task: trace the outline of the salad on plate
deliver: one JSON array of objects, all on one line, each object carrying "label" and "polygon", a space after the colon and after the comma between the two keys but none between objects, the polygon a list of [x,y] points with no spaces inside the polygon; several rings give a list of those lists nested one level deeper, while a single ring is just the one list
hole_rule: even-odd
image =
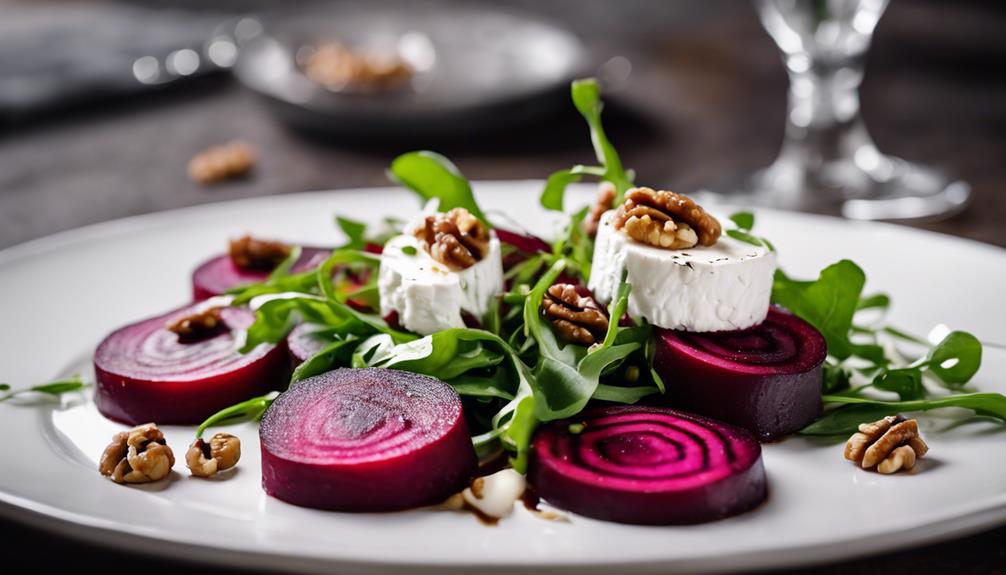
[{"label": "salad on plate", "polygon": [[[224,478],[240,460],[240,438],[226,432],[229,423],[259,421],[262,487],[268,495],[294,505],[325,510],[372,512],[422,508],[473,512],[489,524],[507,517],[521,500],[543,520],[567,520],[578,515],[622,523],[662,525],[702,523],[756,510],[769,490],[761,444],[799,434],[846,438],[844,456],[868,474],[925,473],[918,461],[930,450],[913,415],[948,406],[1004,422],[1006,397],[966,387],[981,364],[982,343],[970,333],[952,330],[930,339],[907,333],[884,320],[891,296],[865,293],[866,273],[850,259],[834,262],[813,278],[795,278],[785,273],[784,260],[751,212],[715,213],[684,194],[644,186],[624,165],[602,128],[599,84],[587,78],[572,83],[572,102],[587,122],[597,162],[554,172],[544,184],[540,204],[564,216],[553,237],[542,238],[520,229],[519,214],[489,213],[481,209],[465,176],[446,158],[429,150],[403,154],[392,161],[388,175],[420,197],[422,210],[406,218],[395,212],[378,225],[359,222],[360,214],[339,214],[336,222],[348,240],[340,246],[298,246],[252,235],[231,240],[228,252],[209,259],[192,273],[192,304],[123,327],[106,336],[94,354],[93,402],[104,417],[125,424],[100,457],[99,471],[118,484],[158,482],[169,474],[176,457],[157,425],[188,425],[195,433],[183,457],[193,476]],[[20,390],[3,386],[0,402],[32,393],[59,395],[92,386],[78,377]],[[599,181],[594,204],[566,211],[565,189],[586,177]]]}]

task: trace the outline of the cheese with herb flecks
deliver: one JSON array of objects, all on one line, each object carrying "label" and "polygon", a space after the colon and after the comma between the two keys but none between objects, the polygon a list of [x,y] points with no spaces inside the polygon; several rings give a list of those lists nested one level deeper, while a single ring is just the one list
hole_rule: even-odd
[{"label": "cheese with herb flecks", "polygon": [[700,332],[738,330],[757,325],[765,319],[768,310],[775,267],[775,254],[765,247],[742,242],[725,235],[712,246],[673,250],[657,248],[634,241],[613,227],[614,211],[610,211],[602,216],[596,240],[589,287],[598,301],[607,304],[617,293],[623,271],[627,271],[627,280],[632,287],[629,297],[628,311],[631,316],[644,318],[651,323],[662,328]]}]

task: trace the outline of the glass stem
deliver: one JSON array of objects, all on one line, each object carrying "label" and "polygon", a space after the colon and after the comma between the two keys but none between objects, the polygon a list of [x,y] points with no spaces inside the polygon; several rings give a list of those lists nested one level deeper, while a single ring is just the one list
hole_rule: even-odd
[{"label": "glass stem", "polygon": [[799,154],[808,172],[825,171],[821,174],[826,176],[828,165],[853,161],[852,154],[865,144],[872,146],[860,116],[860,103],[858,91],[862,78],[862,58],[855,57],[835,62],[814,62],[805,66],[799,66],[787,61],[790,80],[785,138],[783,152],[787,155]]}]

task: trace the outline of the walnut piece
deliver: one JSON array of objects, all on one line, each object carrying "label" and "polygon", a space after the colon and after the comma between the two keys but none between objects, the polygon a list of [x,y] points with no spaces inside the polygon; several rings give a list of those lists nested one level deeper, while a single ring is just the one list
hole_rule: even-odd
[{"label": "walnut piece", "polygon": [[181,342],[193,342],[209,338],[226,330],[227,326],[221,315],[223,307],[212,307],[203,311],[180,317],[167,322],[166,329],[178,335]]},{"label": "walnut piece", "polygon": [[155,424],[149,423],[115,435],[102,454],[99,464],[99,470],[102,475],[110,477],[115,483],[145,483],[157,481],[166,477],[170,472],[175,460],[172,450],[167,446],[165,437]]},{"label": "walnut piece", "polygon": [[413,75],[413,69],[396,53],[366,53],[353,50],[338,42],[328,42],[315,48],[304,64],[304,74],[311,80],[332,90],[337,90],[371,92],[399,87],[405,84]]},{"label": "walnut piece", "polygon": [[928,447],[919,433],[917,421],[913,419],[907,419],[899,415],[886,417],[876,422],[861,424],[858,428],[858,432],[849,439],[846,445],[844,454],[846,459],[858,463],[864,469],[874,468],[882,474],[892,474],[902,469],[909,470],[913,468],[917,459],[928,453]]},{"label": "walnut piece", "polygon": [[414,231],[414,235],[433,259],[456,271],[466,269],[481,260],[489,252],[489,233],[481,221],[464,208],[455,208],[446,213],[427,216],[422,225]]},{"label": "walnut piece", "polygon": [[211,147],[193,157],[189,162],[188,171],[191,178],[196,182],[206,184],[243,176],[250,172],[257,160],[255,149],[247,143],[240,141],[233,141],[226,144]]},{"label": "walnut piece", "polygon": [[217,473],[234,467],[240,458],[241,453],[240,438],[227,433],[217,433],[207,442],[199,438],[191,445],[186,453],[186,464],[193,476],[200,477],[211,477]]},{"label": "walnut piece", "polygon": [[287,244],[277,241],[259,239],[246,235],[234,240],[229,241],[229,255],[234,265],[241,269],[269,271],[274,269],[290,255],[292,248]]},{"label": "walnut piece", "polygon": [[589,346],[604,338],[609,321],[605,313],[592,297],[581,295],[573,284],[556,284],[549,287],[542,301],[542,313],[551,321],[563,341]]},{"label": "walnut piece", "polygon": [[602,215],[613,207],[616,194],[616,188],[611,182],[605,181],[601,181],[598,187],[598,196],[590,212],[584,222],[584,232],[590,237],[595,237],[597,233]]},{"label": "walnut piece", "polygon": [[721,234],[721,226],[718,220],[686,196],[669,191],[656,191],[650,188],[634,188],[626,193],[625,200],[616,213],[614,224],[616,229],[622,230],[634,240],[656,247],[668,249],[681,249],[693,247],[697,244],[708,246],[714,245]]}]

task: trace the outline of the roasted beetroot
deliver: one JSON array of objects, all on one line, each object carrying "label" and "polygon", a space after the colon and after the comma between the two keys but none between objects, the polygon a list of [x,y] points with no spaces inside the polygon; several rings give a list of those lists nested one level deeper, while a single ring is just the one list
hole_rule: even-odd
[{"label": "roasted beetroot", "polygon": [[[230,289],[240,286],[264,281],[269,275],[269,270],[253,269],[244,269],[237,266],[229,255],[224,254],[208,260],[195,269],[192,275],[192,291],[194,300],[199,301],[225,293]],[[301,255],[291,271],[296,272],[303,272],[317,267],[323,263],[331,250],[320,248],[308,247],[302,249]]]},{"label": "roasted beetroot", "polygon": [[822,366],[827,353],[825,339],[813,326],[786,311],[773,307],[760,325],[742,331],[699,333],[658,330],[655,367],[667,386],[667,397],[677,407],[745,428],[764,441],[799,430],[815,419],[821,411]]},{"label": "roasted beetroot", "polygon": [[699,523],[719,519],[748,510],[760,503],[766,497],[766,482],[759,443],[746,431],[708,419],[667,408],[638,406],[614,406],[586,411],[574,419],[553,422],[539,429],[533,439],[527,476],[537,494],[551,504],[585,516],[623,523],[662,525]]},{"label": "roasted beetroot", "polygon": [[326,338],[319,332],[320,326],[309,324],[300,324],[291,331],[287,338],[287,343],[293,367],[298,366],[316,353],[320,351],[333,341],[331,337]]},{"label": "roasted beetroot", "polygon": [[465,487],[477,469],[477,458],[463,417],[460,399],[450,386],[431,377],[400,371],[373,368],[365,369],[339,369],[298,382],[275,400],[260,423],[263,489],[270,495],[298,506],[341,511],[382,511],[404,509],[438,502]]},{"label": "roasted beetroot", "polygon": [[238,352],[234,331],[246,328],[254,322],[254,313],[244,308],[222,308],[219,313],[225,329],[216,329],[207,337],[191,341],[167,329],[168,325],[196,313],[197,307],[191,306],[123,327],[106,337],[99,346],[94,357],[96,380],[95,401],[99,411],[109,418],[131,424],[154,422],[161,424],[197,424],[219,410],[244,400],[282,387],[288,382],[289,364],[285,343],[277,346],[263,344],[246,354]]}]

